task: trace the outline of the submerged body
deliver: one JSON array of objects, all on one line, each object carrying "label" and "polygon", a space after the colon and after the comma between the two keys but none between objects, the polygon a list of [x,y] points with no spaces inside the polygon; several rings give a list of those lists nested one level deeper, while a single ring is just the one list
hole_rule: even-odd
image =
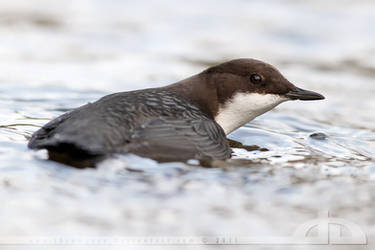
[{"label": "submerged body", "polygon": [[238,59],[208,69],[199,74],[165,87],[118,93],[106,96],[95,102],[84,105],[53,120],[34,133],[28,145],[31,149],[47,149],[51,159],[72,165],[91,165],[109,155],[117,153],[131,153],[161,161],[185,161],[189,159],[209,160],[230,158],[231,151],[225,135],[229,133],[284,101],[293,99],[312,100],[325,98],[316,93],[299,89],[289,82],[271,65],[252,59]]}]

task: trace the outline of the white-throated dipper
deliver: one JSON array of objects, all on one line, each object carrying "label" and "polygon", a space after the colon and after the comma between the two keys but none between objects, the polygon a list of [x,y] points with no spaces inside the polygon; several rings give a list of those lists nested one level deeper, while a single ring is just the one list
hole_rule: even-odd
[{"label": "white-throated dipper", "polygon": [[258,116],[270,110],[282,102],[290,100],[319,100],[324,98],[321,94],[296,87],[285,78],[275,67],[261,61],[252,59],[236,59],[209,68],[198,74],[173,84],[163,87],[124,92],[108,95],[93,103],[89,103],[64,114],[51,121],[34,133],[27,147],[33,149],[48,149],[50,159],[76,166],[91,164],[110,155],[118,153],[130,153],[160,161],[185,161],[189,159],[209,160],[230,158],[231,152],[226,135]]}]

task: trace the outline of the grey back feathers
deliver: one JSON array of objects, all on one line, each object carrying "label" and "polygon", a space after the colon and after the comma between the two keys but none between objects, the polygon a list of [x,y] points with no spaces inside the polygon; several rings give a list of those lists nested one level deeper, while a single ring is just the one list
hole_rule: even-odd
[{"label": "grey back feathers", "polygon": [[204,159],[224,159],[229,158],[231,152],[222,129],[216,122],[209,118],[197,107],[184,101],[170,93],[161,89],[149,89],[145,90],[119,93],[106,96],[94,103],[85,105],[61,116],[48,123],[34,134],[29,143],[29,147],[33,149],[46,149],[51,152],[69,155],[78,159],[117,153],[133,153],[160,161],[188,160],[193,158]]}]

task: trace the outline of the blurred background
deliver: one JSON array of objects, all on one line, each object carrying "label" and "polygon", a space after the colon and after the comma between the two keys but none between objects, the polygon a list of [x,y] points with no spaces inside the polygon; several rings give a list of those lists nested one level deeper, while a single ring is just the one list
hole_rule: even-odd
[{"label": "blurred background", "polygon": [[[4,202],[0,209],[0,236],[34,236],[61,235],[106,236],[195,235],[288,236],[299,224],[316,217],[320,210],[329,210],[332,216],[348,219],[360,225],[371,241],[375,236],[375,161],[375,2],[370,0],[353,1],[293,0],[173,1],[151,0],[147,1],[93,0],[0,0],[0,199]],[[257,58],[276,66],[290,81],[303,88],[314,90],[326,96],[326,100],[317,102],[295,102],[285,103],[229,136],[249,146],[256,145],[269,151],[235,149],[235,158],[243,161],[212,168],[205,168],[178,163],[161,164],[133,156],[120,156],[102,163],[97,169],[78,170],[47,161],[45,152],[30,152],[26,147],[29,136],[47,121],[73,108],[113,92],[166,85],[200,72],[209,66],[228,60],[243,57]]]}]

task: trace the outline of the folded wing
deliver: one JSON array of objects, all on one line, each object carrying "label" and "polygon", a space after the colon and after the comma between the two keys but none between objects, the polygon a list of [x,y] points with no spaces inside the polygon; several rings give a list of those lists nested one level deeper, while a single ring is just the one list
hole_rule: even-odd
[{"label": "folded wing", "polygon": [[153,119],[134,130],[130,143],[124,147],[124,151],[151,158],[160,161],[182,161],[190,159],[210,160],[213,159],[226,159],[231,157],[231,150],[229,146],[223,130],[215,121],[208,119],[179,119],[167,117],[160,117]]}]

